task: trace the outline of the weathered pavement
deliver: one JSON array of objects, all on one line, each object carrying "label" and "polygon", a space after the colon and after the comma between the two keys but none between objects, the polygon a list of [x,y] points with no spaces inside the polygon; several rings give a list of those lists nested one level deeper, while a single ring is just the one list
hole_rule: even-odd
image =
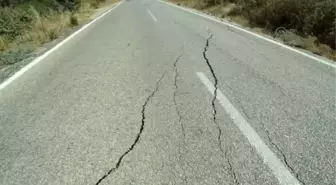
[{"label": "weathered pavement", "polygon": [[[139,0],[130,0],[125,2],[72,39],[6,87],[0,91],[0,184],[8,185],[35,184],[87,184],[91,185],[106,184],[120,185],[129,184],[143,185],[156,184],[229,184],[282,185],[291,182],[306,185],[336,185],[335,152],[336,145],[335,94],[335,69],[296,53],[212,21],[167,5],[159,1]],[[242,119],[246,121],[284,167],[280,172],[292,174],[293,179],[280,179],[274,169],[280,168],[267,161],[267,151],[258,148],[261,144],[251,144],[249,131],[244,132],[238,126]],[[219,102],[225,94],[239,114],[232,117],[232,110]],[[213,84],[214,97],[199,74],[203,74]]]}]

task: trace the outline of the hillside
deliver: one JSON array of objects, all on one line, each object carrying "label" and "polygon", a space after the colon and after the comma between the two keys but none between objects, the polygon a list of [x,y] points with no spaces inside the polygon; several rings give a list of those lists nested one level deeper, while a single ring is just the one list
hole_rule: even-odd
[{"label": "hillside", "polygon": [[20,61],[28,56],[33,51],[44,44],[57,38],[65,32],[78,25],[89,20],[93,10],[99,7],[99,5],[105,2],[105,0],[0,0],[0,68]]},{"label": "hillside", "polygon": [[216,16],[237,22],[241,24],[272,35],[274,36],[278,36],[277,30],[280,28],[286,32],[279,35],[286,44],[309,50],[316,54],[323,55],[330,58],[335,59],[335,40],[336,34],[335,30],[336,26],[336,21],[335,17],[336,13],[335,0],[171,0],[180,5],[198,9]]}]

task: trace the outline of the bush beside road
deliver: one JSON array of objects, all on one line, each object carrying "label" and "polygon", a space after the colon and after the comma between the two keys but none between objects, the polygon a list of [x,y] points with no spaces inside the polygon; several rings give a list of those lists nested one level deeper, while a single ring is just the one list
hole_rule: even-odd
[{"label": "bush beside road", "polygon": [[[335,52],[336,22],[335,16],[336,12],[335,0],[249,0],[170,0],[179,5],[186,6],[192,8],[198,9],[218,17],[227,19],[252,28],[260,32],[275,35],[285,43],[289,45],[308,50],[315,54],[321,55],[335,60],[336,58]],[[283,28],[287,33],[277,35],[275,33],[278,28]]]}]

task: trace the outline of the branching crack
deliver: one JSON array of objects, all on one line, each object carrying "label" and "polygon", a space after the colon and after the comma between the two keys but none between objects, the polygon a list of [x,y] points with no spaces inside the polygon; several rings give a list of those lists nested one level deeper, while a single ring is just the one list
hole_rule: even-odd
[{"label": "branching crack", "polygon": [[210,40],[212,39],[213,35],[212,33],[209,38],[206,40],[206,44],[203,51],[203,57],[206,62],[206,63],[208,66],[214,80],[214,86],[215,88],[213,94],[214,94],[211,104],[212,102],[213,114],[213,120],[217,127],[218,131],[218,136],[217,138],[219,145],[220,150],[224,153],[223,148],[222,150],[222,146],[221,139],[222,131],[218,123],[217,122],[217,112],[215,102],[217,98],[218,81],[212,66],[210,63],[208,58],[207,57],[206,53],[208,49]]},{"label": "branching crack", "polygon": [[140,138],[145,126],[145,121],[146,117],[145,115],[146,107],[149,102],[158,90],[160,83],[164,76],[164,72],[161,77],[158,81],[154,90],[147,98],[145,102],[142,107],[142,115],[141,126],[137,135],[133,143],[119,158],[115,166],[115,167],[112,168],[103,176],[94,184],[97,185],[98,185],[106,178],[111,174],[115,172],[120,166],[124,157],[131,152],[134,148],[139,142]]},{"label": "branching crack", "polygon": [[203,52],[203,57],[207,65],[208,66],[214,80],[214,86],[215,88],[213,94],[214,95],[212,100],[211,102],[213,110],[213,121],[216,125],[217,126],[218,134],[217,138],[218,144],[220,151],[224,154],[229,166],[229,169],[234,180],[235,184],[239,184],[238,179],[237,181],[237,176],[233,168],[233,166],[228,156],[227,155],[227,149],[225,152],[224,149],[222,147],[222,143],[221,139],[222,135],[222,131],[217,121],[217,111],[215,102],[217,98],[218,82],[218,80],[216,76],[212,66],[209,60],[206,55],[208,50],[210,40],[212,39],[213,35],[214,34],[210,34],[210,36],[206,39],[206,43]]},{"label": "branching crack", "polygon": [[305,183],[300,177],[298,173],[296,173],[292,166],[289,164],[286,156],[283,152],[279,147],[273,140],[270,136],[270,134],[268,130],[268,128],[267,130],[265,126],[261,121],[262,126],[264,129],[269,142],[278,152],[282,157],[284,162],[287,167],[291,172],[291,173],[295,175],[296,179],[303,185],[305,185]]}]

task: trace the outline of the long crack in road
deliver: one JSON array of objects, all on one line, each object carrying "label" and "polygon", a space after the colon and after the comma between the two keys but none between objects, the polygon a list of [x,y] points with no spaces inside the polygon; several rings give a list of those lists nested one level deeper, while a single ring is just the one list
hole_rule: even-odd
[{"label": "long crack in road", "polygon": [[94,184],[97,185],[98,185],[111,174],[115,172],[120,166],[124,157],[132,151],[139,142],[140,140],[141,134],[142,134],[145,127],[146,113],[145,115],[146,108],[149,102],[158,90],[160,85],[160,83],[164,76],[164,72],[161,77],[158,81],[154,90],[147,98],[145,102],[142,107],[142,116],[141,125],[138,133],[132,145],[121,155],[116,164],[113,168],[112,168],[103,176]]}]

